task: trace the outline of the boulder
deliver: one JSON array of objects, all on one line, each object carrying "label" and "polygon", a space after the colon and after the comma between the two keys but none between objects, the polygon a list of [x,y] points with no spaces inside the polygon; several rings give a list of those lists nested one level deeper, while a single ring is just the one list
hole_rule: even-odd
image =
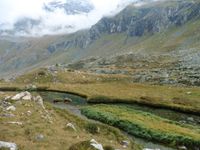
[{"label": "boulder", "polygon": [[7,96],[3,99],[6,100],[7,100],[11,98],[11,96]]},{"label": "boulder", "polygon": [[11,150],[17,150],[17,145],[14,143],[7,142],[1,141],[0,142],[0,148],[9,148]]},{"label": "boulder", "polygon": [[32,97],[30,93],[26,91],[27,92],[22,92],[17,94],[10,99],[15,100],[21,100],[19,99],[27,100],[31,100]]},{"label": "boulder", "polygon": [[100,144],[96,141],[93,139],[90,141],[90,145],[94,147],[95,149],[100,150],[104,150],[102,144]]},{"label": "boulder", "polygon": [[38,104],[44,109],[45,109],[43,102],[43,100],[41,96],[38,96],[34,98],[34,101]]},{"label": "boulder", "polygon": [[26,100],[31,100],[32,99],[32,95],[28,92],[26,92],[25,96],[21,99]]},{"label": "boulder", "polygon": [[17,94],[10,99],[14,100],[19,100],[23,97],[25,96],[25,92],[22,92]]},{"label": "boulder", "polygon": [[14,106],[10,106],[5,109],[8,111],[15,111],[16,109],[16,107]]},{"label": "boulder", "polygon": [[77,131],[75,127],[72,123],[68,123],[66,126],[71,128],[75,131]]}]

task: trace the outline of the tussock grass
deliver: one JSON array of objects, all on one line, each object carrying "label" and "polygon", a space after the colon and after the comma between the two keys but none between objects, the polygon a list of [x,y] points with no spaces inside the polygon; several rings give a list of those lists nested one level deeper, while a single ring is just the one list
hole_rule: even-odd
[{"label": "tussock grass", "polygon": [[[106,145],[110,145],[121,149],[120,141],[128,139],[117,129],[104,125],[97,125],[100,131],[98,134],[91,134],[86,131],[86,126],[89,122],[73,115],[67,111],[52,107],[50,104],[46,103],[45,104],[46,109],[48,110],[49,114],[52,118],[52,123],[42,117],[45,113],[38,105],[32,102],[28,101],[24,101],[22,104],[18,103],[13,103],[16,107],[16,111],[12,113],[16,116],[15,117],[9,118],[4,117],[0,117],[0,140],[5,141],[13,142],[17,144],[20,150],[25,150],[29,149],[34,150],[44,150],[42,149],[56,150],[60,149],[64,150],[68,150],[70,146],[80,142],[89,140],[94,139]],[[65,128],[67,123],[73,123],[77,130],[78,131],[70,130],[66,130]],[[12,124],[5,124],[11,121],[18,121],[24,123],[21,126]],[[36,136],[40,134],[44,135],[44,139],[40,140],[36,140]],[[0,110],[0,116],[6,112],[1,109]],[[31,116],[27,115],[27,111],[31,111]],[[109,143],[112,139],[113,143]],[[133,146],[136,145],[132,142]],[[130,150],[133,148],[129,147]]]},{"label": "tussock grass", "polygon": [[[158,85],[144,84],[134,83],[130,82],[131,77],[123,75],[100,75],[84,72],[77,71],[71,72],[59,70],[54,76],[45,69],[45,75],[38,75],[41,70],[37,70],[39,71],[29,73],[18,78],[11,83],[0,83],[0,89],[5,91],[8,90],[21,90],[26,89],[26,85],[33,84],[37,86],[39,90],[43,91],[47,90],[54,91],[67,92],[79,95],[87,98],[89,103],[135,103],[152,106],[153,107],[162,107],[191,113],[200,114],[200,87],[187,87],[164,85]],[[190,94],[186,94],[189,92]]]},{"label": "tussock grass", "polygon": [[200,145],[200,132],[199,128],[193,128],[185,126],[182,126],[172,121],[170,121],[166,119],[161,118],[152,114],[136,110],[124,106],[102,105],[104,104],[100,105],[90,106],[82,109],[82,113],[88,117],[105,123],[119,128],[133,135],[153,141],[161,142],[161,143],[170,145],[172,146],[185,145],[192,149],[194,149],[194,147],[199,147]]}]

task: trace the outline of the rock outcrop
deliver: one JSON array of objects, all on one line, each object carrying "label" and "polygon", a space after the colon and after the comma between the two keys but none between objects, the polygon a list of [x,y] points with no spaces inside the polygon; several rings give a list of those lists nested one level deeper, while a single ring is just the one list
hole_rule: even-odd
[{"label": "rock outcrop", "polygon": [[153,34],[157,32],[160,32],[174,26],[181,26],[189,21],[200,17],[200,3],[196,2],[188,1],[183,0],[183,1],[158,2],[156,2],[153,4],[148,4],[143,7],[135,7],[135,5],[130,5],[114,17],[105,17],[101,19],[98,23],[91,27],[88,31],[84,31],[80,34],[74,34],[72,39],[59,43],[51,45],[48,48],[49,51],[52,52],[56,51],[56,49],[66,49],[74,47],[77,47],[82,49],[86,48],[91,44],[102,36],[102,34],[108,34],[125,33],[129,37],[140,37],[146,34]]}]

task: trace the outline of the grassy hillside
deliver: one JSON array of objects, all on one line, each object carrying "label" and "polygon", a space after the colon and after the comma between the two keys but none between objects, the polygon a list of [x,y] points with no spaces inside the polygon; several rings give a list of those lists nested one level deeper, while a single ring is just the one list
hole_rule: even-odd
[{"label": "grassy hillside", "polygon": [[[46,110],[44,110],[36,103],[33,101],[27,101],[19,100],[18,102],[12,101],[12,105],[16,107],[16,111],[8,111],[3,109],[2,99],[0,101],[0,134],[0,140],[2,141],[13,142],[17,144],[19,150],[25,150],[29,149],[36,150],[41,150],[45,149],[54,150],[68,150],[70,147],[75,146],[79,148],[84,148],[84,150],[91,150],[92,148],[90,144],[84,147],[81,145],[79,143],[93,139],[97,140],[98,142],[103,144],[103,146],[108,146],[116,148],[122,148],[121,141],[129,139],[123,135],[120,131],[111,127],[97,123],[92,123],[88,121],[81,119],[65,110],[58,109],[54,107],[48,103],[45,103]],[[16,93],[1,93],[0,95],[1,99],[9,95],[13,96]],[[132,144],[130,144],[128,149],[141,149],[132,142]],[[72,123],[76,129],[76,131],[66,125],[69,123]],[[11,117],[7,117],[5,116],[11,114]],[[21,124],[13,123],[13,122],[18,122]],[[98,127],[98,132],[96,131]]]}]

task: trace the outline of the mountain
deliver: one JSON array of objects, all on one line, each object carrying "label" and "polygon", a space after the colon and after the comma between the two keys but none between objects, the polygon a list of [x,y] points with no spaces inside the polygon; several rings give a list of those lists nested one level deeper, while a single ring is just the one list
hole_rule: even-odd
[{"label": "mountain", "polygon": [[[198,78],[199,70],[199,53],[200,45],[199,41],[200,37],[199,31],[200,23],[200,1],[172,0],[162,0],[149,3],[144,1],[138,5],[132,4],[125,8],[118,14],[112,17],[104,17],[96,24],[89,29],[80,31],[69,35],[65,35],[36,38],[23,38],[14,42],[9,39],[1,39],[1,48],[0,52],[4,51],[3,54],[7,51],[7,55],[2,57],[0,62],[5,65],[0,65],[1,74],[12,70],[12,72],[17,71],[27,70],[41,66],[59,63],[71,63],[68,67],[79,69],[86,69],[98,73],[114,73],[131,74],[135,81],[142,82],[146,81],[164,83],[175,83],[196,85],[200,85],[200,79]],[[14,50],[17,54],[13,57]]]}]

